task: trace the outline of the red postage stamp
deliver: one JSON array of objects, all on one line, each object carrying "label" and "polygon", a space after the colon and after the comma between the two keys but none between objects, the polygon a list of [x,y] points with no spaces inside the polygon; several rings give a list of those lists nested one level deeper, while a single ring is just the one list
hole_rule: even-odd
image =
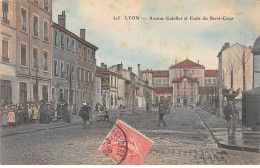
[{"label": "red postage stamp", "polygon": [[117,120],[113,128],[106,138],[105,139],[99,150],[103,152],[105,155],[115,159],[118,163],[118,164],[131,165],[137,165],[141,164],[148,151],[149,151],[154,142],[133,128],[122,121],[118,120]]}]

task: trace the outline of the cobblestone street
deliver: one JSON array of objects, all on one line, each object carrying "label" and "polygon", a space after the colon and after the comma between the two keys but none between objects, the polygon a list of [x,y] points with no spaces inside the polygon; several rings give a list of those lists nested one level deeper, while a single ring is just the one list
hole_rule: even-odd
[{"label": "cobblestone street", "polygon": [[[154,141],[154,144],[145,158],[142,164],[192,164],[260,164],[260,154],[258,153],[231,150],[218,148],[212,137],[205,127],[202,121],[195,111],[185,107],[174,109],[164,117],[168,127],[155,127],[158,123],[158,115],[156,110],[149,114],[144,111],[138,111],[136,115],[123,115],[120,119],[138,130]],[[82,125],[75,125],[67,127],[9,136],[1,138],[1,151],[0,156],[1,160],[1,164],[73,164],[112,164],[111,160],[98,150],[104,139],[114,125],[108,122],[97,121],[92,123],[87,129],[82,129]],[[113,124],[116,119],[112,119]]]}]

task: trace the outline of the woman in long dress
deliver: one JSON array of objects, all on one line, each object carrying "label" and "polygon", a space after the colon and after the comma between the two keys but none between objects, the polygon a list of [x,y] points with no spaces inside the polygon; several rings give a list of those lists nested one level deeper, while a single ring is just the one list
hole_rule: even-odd
[{"label": "woman in long dress", "polygon": [[1,114],[2,120],[2,125],[5,129],[7,127],[8,123],[8,117],[7,119],[8,113],[8,106],[6,105],[5,104],[4,108],[1,109],[2,115]]}]

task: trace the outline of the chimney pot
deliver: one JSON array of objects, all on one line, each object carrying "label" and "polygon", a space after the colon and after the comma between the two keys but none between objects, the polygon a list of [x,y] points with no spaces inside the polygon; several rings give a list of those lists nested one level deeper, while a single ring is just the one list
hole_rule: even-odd
[{"label": "chimney pot", "polygon": [[80,29],[80,38],[84,40],[85,40],[85,30],[87,29]]},{"label": "chimney pot", "polygon": [[62,15],[58,15],[58,23],[61,27],[66,28],[66,18],[65,11],[62,11]]},{"label": "chimney pot", "polygon": [[132,67],[128,67],[128,71],[131,72],[132,72]]}]

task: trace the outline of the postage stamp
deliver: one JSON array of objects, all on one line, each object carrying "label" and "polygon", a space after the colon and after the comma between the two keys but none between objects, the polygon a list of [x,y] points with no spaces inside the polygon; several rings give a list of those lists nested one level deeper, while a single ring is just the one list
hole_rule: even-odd
[{"label": "postage stamp", "polygon": [[117,164],[130,165],[137,165],[141,164],[144,158],[150,149],[154,142],[144,135],[127,124],[120,120],[117,120],[114,126],[110,132],[105,139],[99,150],[103,152],[105,155],[110,157],[114,159],[119,163]]}]

